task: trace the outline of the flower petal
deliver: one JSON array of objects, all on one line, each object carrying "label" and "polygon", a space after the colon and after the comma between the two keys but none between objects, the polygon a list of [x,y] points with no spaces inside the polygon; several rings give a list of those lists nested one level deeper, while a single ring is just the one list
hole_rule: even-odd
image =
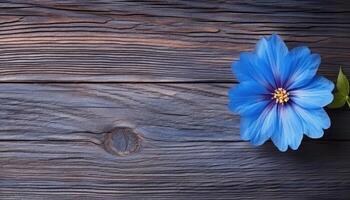
[{"label": "flower petal", "polygon": [[285,87],[289,89],[297,88],[302,86],[308,83],[316,74],[318,68],[321,62],[321,57],[317,54],[311,54],[309,48],[305,47],[298,47],[293,49],[289,52],[288,59],[288,65],[289,65],[286,70],[290,72],[287,73],[289,77],[285,79],[288,81],[285,83]]},{"label": "flower petal", "polygon": [[274,78],[272,74],[268,69],[268,68],[263,60],[259,59],[256,54],[249,52],[244,52],[240,54],[240,56],[239,60],[233,63],[231,67],[232,67],[232,70],[236,77],[240,82],[249,81],[253,81],[260,85],[261,85],[267,88],[275,88],[275,83]]},{"label": "flower petal", "polygon": [[266,96],[267,96],[268,92],[264,87],[262,87],[256,83],[252,82],[243,82],[233,87],[229,90],[229,100],[230,98],[229,106],[230,110],[235,113],[245,116],[258,114],[265,108],[269,101],[268,100]]},{"label": "flower petal", "polygon": [[334,88],[334,84],[326,78],[319,76],[314,77],[307,86],[302,88],[290,91],[291,99],[294,102],[300,106],[304,108],[311,108],[309,109],[323,107],[327,105],[332,102],[333,98],[332,91]]},{"label": "flower petal", "polygon": [[256,48],[256,52],[257,56],[263,60],[264,60],[266,66],[267,66],[268,70],[273,76],[275,80],[276,86],[279,87],[281,86],[282,82],[281,78],[289,76],[287,75],[289,74],[285,74],[286,70],[286,62],[285,62],[288,55],[288,49],[284,42],[278,35],[274,34],[271,37],[267,38],[262,38],[257,44]]},{"label": "flower petal", "polygon": [[278,130],[273,134],[271,138],[273,142],[277,147],[279,150],[283,152],[287,150],[289,145],[293,150],[295,150],[300,146],[303,136],[303,127],[301,121],[299,117],[293,108],[289,103],[288,105],[280,106],[278,108],[278,112],[279,116],[278,117],[279,122],[278,125]]},{"label": "flower petal", "polygon": [[313,109],[305,109],[296,105],[294,107],[296,112],[297,112],[301,119],[303,124],[303,131],[308,137],[313,138],[318,138],[322,137],[324,133],[323,129],[325,129],[329,128],[331,124],[330,119],[328,115],[323,108]]},{"label": "flower petal", "polygon": [[277,108],[276,104],[272,103],[274,104],[269,104],[262,112],[262,113],[254,116],[244,117],[241,118],[241,138],[244,140],[250,140],[251,143],[255,145],[260,145],[262,144],[270,138],[272,134],[276,129],[277,121]]}]

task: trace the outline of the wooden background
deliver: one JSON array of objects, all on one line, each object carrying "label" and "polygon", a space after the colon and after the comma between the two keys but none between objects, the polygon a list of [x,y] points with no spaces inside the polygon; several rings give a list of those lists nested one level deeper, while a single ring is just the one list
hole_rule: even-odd
[{"label": "wooden background", "polygon": [[239,52],[251,50],[261,36],[278,33],[285,39],[290,48],[304,44],[323,57],[319,73],[334,81],[340,64],[350,76],[350,3],[346,1],[277,1],[194,1],[149,0],[143,1],[76,0],[62,1],[40,0],[0,1],[0,199],[345,199],[350,198],[350,112],[346,109],[328,111],[334,123],[322,140],[311,140],[305,138],[299,150],[281,153],[269,142],[257,148],[239,139],[239,117],[232,114],[227,110],[227,89],[237,82],[230,71],[230,63],[238,58]]}]

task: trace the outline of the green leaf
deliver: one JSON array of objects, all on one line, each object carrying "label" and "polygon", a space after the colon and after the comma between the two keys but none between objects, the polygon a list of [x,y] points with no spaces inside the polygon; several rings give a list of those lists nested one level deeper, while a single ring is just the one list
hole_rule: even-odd
[{"label": "green leaf", "polygon": [[344,97],[345,95],[345,97],[349,95],[349,82],[347,78],[344,74],[341,68],[340,68],[338,76],[336,85],[338,92],[342,94]]},{"label": "green leaf", "polygon": [[348,97],[347,102],[347,103],[350,108],[350,99]]},{"label": "green leaf", "polygon": [[338,92],[334,94],[334,98],[331,104],[328,105],[329,108],[339,108],[344,106],[347,101],[349,106],[350,106],[348,97],[343,95],[343,94],[338,91]]}]

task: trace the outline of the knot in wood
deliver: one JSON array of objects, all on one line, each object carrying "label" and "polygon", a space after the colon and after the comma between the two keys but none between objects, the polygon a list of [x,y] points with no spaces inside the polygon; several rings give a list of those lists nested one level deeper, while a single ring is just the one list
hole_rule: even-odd
[{"label": "knot in wood", "polygon": [[125,156],[138,151],[140,149],[140,145],[141,139],[138,134],[133,131],[133,129],[126,127],[118,127],[107,133],[106,134],[104,138],[104,146],[105,148],[109,153],[121,156]]}]

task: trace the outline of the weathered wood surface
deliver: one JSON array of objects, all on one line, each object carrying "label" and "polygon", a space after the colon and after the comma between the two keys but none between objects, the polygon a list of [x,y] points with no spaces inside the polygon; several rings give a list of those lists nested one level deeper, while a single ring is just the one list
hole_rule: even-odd
[{"label": "weathered wood surface", "polygon": [[254,147],[239,139],[239,117],[232,114],[227,110],[227,89],[236,81],[230,71],[230,62],[238,58],[239,52],[253,49],[260,36],[278,32],[291,47],[303,44],[310,46],[314,52],[321,53],[323,60],[320,73],[334,80],[340,64],[349,75],[350,51],[350,3],[346,1],[182,1],[106,1],[82,1],[78,0],[58,1],[41,0],[35,1],[0,1],[0,199],[347,199],[350,195],[350,129],[347,124],[350,118],[348,109],[329,111],[333,124],[322,140],[304,139],[299,151],[278,152],[270,141],[260,147]]},{"label": "weathered wood surface", "polygon": [[55,1],[45,0],[35,1],[19,0],[0,3],[0,81],[82,81],[111,82],[206,81],[234,81],[229,68],[232,61],[238,58],[239,52],[253,49],[256,42],[262,35],[278,33],[287,41],[289,47],[306,44],[315,52],[321,54],[323,62],[319,72],[333,78],[341,64],[349,74],[350,52],[350,5],[349,1],[238,1],[110,1],[106,0],[98,1]]},{"label": "weathered wood surface", "polygon": [[[350,180],[350,144],[344,136],[349,136],[349,130],[339,130],[327,132],[328,138],[322,141],[306,140],[298,152],[281,153],[270,143],[256,149],[247,143],[239,141],[237,116],[233,116],[226,109],[227,100],[226,91],[229,84],[73,84],[0,84],[1,121],[0,132],[0,197],[24,198],[28,196],[53,199],[72,198],[109,198],[113,197],[179,199],[210,199],[221,198],[226,199],[257,198],[262,194],[267,198],[298,198],[335,197],[344,198],[349,194]],[[334,130],[345,126],[349,116],[340,111],[342,122]],[[345,135],[333,135],[341,132]]]},{"label": "weathered wood surface", "polygon": [[51,140],[59,137],[64,140],[77,139],[84,139],[88,133],[98,136],[120,126],[130,127],[143,134],[156,140],[164,137],[179,141],[207,140],[212,141],[228,141],[239,140],[239,121],[238,116],[234,116],[227,110],[227,95],[228,85],[222,84],[131,84],[66,84],[56,85],[46,84],[42,85],[32,84],[0,84],[1,124],[7,125],[0,128],[0,140],[14,140],[23,137],[28,140],[35,140],[39,138]]},{"label": "weathered wood surface", "polygon": [[[179,141],[240,141],[239,130],[239,117],[230,113],[227,107],[228,101],[227,92],[230,84],[205,83],[197,84],[116,84],[2,84],[0,86],[0,118],[0,140],[14,140],[22,138],[26,140],[37,140],[38,138],[48,140],[60,138],[64,140],[77,139],[83,139],[91,134],[97,136],[119,127],[128,127],[139,133],[155,140],[163,138]],[[325,140],[345,140],[350,139],[350,129],[344,129],[344,125],[350,118],[347,111],[338,110],[329,112],[334,125],[327,131]]]},{"label": "weathered wood surface", "polygon": [[[349,136],[349,130],[337,130],[337,124],[328,132],[325,140],[306,140],[298,152],[280,153],[270,142],[256,149],[246,142],[239,141],[238,118],[226,110],[228,84],[210,84],[68,84],[1,84],[0,93],[0,123],[0,199],[21,199],[30,196],[31,198],[60,199],[86,198],[90,199],[120,197],[127,198],[168,199],[229,199],[258,198],[262,195],[268,199],[332,197],[346,198],[349,193],[350,183],[350,144],[344,136]],[[342,119],[343,127],[348,118],[341,111],[332,113]]]},{"label": "weathered wood surface", "polygon": [[174,142],[161,137],[158,141],[147,138],[143,138],[141,144],[141,151],[128,156],[120,157],[108,153],[97,143],[86,141],[39,141],[1,142],[0,150],[1,154],[0,161],[7,164],[1,167],[1,180],[0,199],[140,199],[246,199],[345,199],[349,197],[350,176],[349,169],[350,163],[349,159],[350,145],[345,142],[305,142],[299,151],[295,152],[282,153],[276,152],[276,148],[270,143],[262,147],[254,148],[243,142]]}]

